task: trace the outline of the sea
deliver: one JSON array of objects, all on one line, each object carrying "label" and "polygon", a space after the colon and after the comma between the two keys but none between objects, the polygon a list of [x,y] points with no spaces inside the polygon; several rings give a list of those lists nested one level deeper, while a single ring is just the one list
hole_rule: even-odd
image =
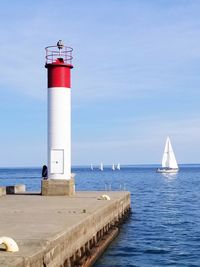
[{"label": "sea", "polygon": [[[154,172],[158,166],[154,165],[138,165],[122,166],[120,171],[112,171],[110,166],[105,166],[104,171],[100,171],[97,167],[92,171],[89,166],[75,167],[72,169],[75,174],[76,186],[76,190],[108,190],[125,191],[127,190],[131,192],[132,212],[128,220],[122,225],[119,236],[115,239],[100,259],[96,262],[95,267],[145,267],[168,266],[188,266],[186,267],[200,266],[200,165],[181,165],[179,173],[175,174],[164,174]],[[0,168],[0,186],[19,184],[25,184],[28,191],[40,191],[41,175],[41,168]]]}]

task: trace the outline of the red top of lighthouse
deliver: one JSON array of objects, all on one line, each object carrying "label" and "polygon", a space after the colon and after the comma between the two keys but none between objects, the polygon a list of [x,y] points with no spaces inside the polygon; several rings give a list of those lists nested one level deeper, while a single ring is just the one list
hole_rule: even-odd
[{"label": "red top of lighthouse", "polygon": [[73,49],[70,47],[64,46],[63,42],[59,39],[56,46],[49,46],[45,48],[46,52],[46,62],[45,66],[48,70],[48,88],[53,87],[65,87],[70,88],[70,69],[73,68],[72,62],[73,56],[72,58],[72,53]]}]

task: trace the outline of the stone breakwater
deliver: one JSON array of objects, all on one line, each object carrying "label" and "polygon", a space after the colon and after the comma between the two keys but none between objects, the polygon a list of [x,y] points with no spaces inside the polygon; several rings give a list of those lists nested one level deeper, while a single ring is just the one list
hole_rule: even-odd
[{"label": "stone breakwater", "polygon": [[[40,267],[38,266],[54,267],[91,266],[102,253],[118,233],[120,225],[130,212],[130,193],[122,191],[118,192],[110,192],[77,192],[73,197],[59,196],[50,197],[37,194],[30,195],[25,193],[22,194],[4,195],[0,197],[0,210],[1,214],[0,219],[0,236],[7,236],[13,238],[17,243],[19,247],[19,252],[4,252],[3,246],[0,250],[0,266],[8,267]],[[103,194],[108,194],[111,200],[103,200],[99,198]]]}]

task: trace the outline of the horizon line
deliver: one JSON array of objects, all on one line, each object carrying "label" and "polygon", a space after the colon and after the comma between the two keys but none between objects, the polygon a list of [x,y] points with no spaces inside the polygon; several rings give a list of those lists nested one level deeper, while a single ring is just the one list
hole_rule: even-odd
[{"label": "horizon line", "polygon": [[[22,168],[26,169],[30,168],[37,169],[42,168],[43,164],[42,166],[0,166],[0,169],[7,169],[11,168],[16,169],[22,169]],[[141,163],[137,164],[120,164],[122,168],[123,167],[138,166],[159,166],[162,164],[154,163]],[[83,167],[89,167],[92,165],[90,164],[78,164],[76,165],[72,165],[72,168]],[[182,163],[178,164],[179,166],[190,165],[200,165],[200,163]],[[112,164],[104,164],[104,167],[108,167],[112,166]],[[92,163],[93,167],[97,167],[101,164],[93,164]]]}]

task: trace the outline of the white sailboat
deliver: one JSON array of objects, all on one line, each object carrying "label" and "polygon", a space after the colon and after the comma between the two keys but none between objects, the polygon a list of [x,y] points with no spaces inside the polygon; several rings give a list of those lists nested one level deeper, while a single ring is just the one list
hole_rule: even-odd
[{"label": "white sailboat", "polygon": [[103,162],[102,164],[101,162],[99,170],[100,169],[102,172],[103,170]]},{"label": "white sailboat", "polygon": [[174,173],[178,172],[179,169],[178,166],[172,147],[169,136],[167,138],[163,155],[162,162],[162,168],[158,168],[157,171],[157,172],[162,173]]},{"label": "white sailboat", "polygon": [[118,162],[116,169],[119,170],[121,169],[120,164]]},{"label": "white sailboat", "polygon": [[94,170],[93,165],[91,163],[90,169],[93,170]]},{"label": "white sailboat", "polygon": [[115,165],[113,163],[112,167],[112,170],[115,171]]}]

